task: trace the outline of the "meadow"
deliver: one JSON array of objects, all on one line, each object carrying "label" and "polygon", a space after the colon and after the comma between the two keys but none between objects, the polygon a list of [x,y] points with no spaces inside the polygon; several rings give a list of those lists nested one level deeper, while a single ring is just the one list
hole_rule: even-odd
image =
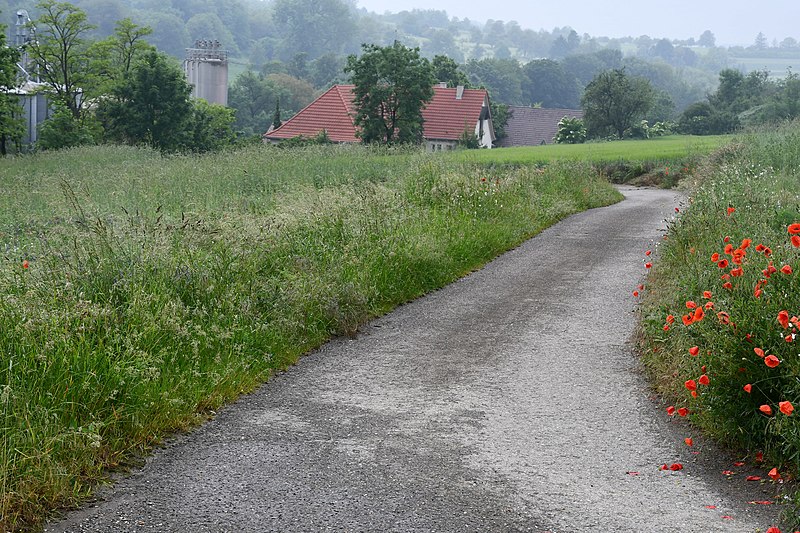
[{"label": "meadow", "polygon": [[401,150],[371,150],[355,147],[326,147],[285,150],[261,146],[202,156],[164,156],[146,149],[105,146],[0,160],[0,482],[0,527],[5,531],[32,529],[55,510],[78,504],[111,469],[128,467],[171,432],[188,429],[213,415],[215,408],[251,390],[333,335],[353,335],[363,322],[464,275],[571,213],[616,202],[622,197],[586,162],[553,163],[547,166],[494,166]]},{"label": "meadow", "polygon": [[[800,193],[800,122],[741,135],[706,161],[696,173],[691,188],[690,205],[678,215],[662,243],[656,243],[655,260],[643,292],[640,339],[643,361],[653,383],[671,406],[665,416],[686,416],[693,426],[686,429],[688,439],[695,428],[741,453],[742,462],[766,468],[775,488],[775,503],[783,502],[782,481],[797,479],[800,466],[800,425],[793,406],[800,401],[800,361],[797,338],[800,321]],[[800,499],[795,491],[793,504],[786,507],[788,522],[800,527]],[[735,476],[737,468],[733,466],[724,475]]]}]

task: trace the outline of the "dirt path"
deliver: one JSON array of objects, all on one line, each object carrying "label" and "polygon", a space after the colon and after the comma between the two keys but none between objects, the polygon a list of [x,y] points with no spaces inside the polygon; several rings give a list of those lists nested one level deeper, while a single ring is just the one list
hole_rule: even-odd
[{"label": "dirt path", "polygon": [[[46,531],[162,532],[471,531],[630,532],[755,531],[775,523],[776,508],[747,504],[768,497],[768,489],[739,475],[729,480],[720,474],[733,459],[705,442],[690,450],[682,443],[689,427],[666,417],[662,408],[651,400],[628,341],[634,327],[634,302],[631,292],[644,274],[643,252],[657,241],[678,200],[672,192],[630,189],[623,203],[573,216],[460,282],[403,307],[363,328],[356,339],[334,340],[255,393],[222,411],[215,420],[157,452],[143,469],[108,491],[103,501],[48,527]],[[658,465],[675,462],[686,465],[682,472],[659,472]]]}]

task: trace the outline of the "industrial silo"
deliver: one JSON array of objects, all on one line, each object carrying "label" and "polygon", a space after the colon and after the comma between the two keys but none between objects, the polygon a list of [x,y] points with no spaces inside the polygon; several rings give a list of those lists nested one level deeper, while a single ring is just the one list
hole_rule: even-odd
[{"label": "industrial silo", "polygon": [[228,50],[221,50],[219,40],[197,40],[194,48],[188,48],[184,68],[188,82],[192,87],[192,98],[204,98],[209,103],[227,105],[228,81]]}]

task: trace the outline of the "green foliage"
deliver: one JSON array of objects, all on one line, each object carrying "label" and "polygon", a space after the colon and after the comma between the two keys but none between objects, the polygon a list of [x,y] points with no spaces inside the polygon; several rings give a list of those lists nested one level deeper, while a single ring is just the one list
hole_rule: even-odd
[{"label": "green foliage", "polygon": [[[790,241],[787,226],[799,221],[800,202],[794,192],[800,184],[800,125],[796,122],[778,129],[770,128],[744,136],[714,156],[692,193],[690,208],[669,226],[668,239],[660,246],[659,257],[646,283],[648,294],[642,306],[643,355],[652,378],[664,396],[692,410],[691,421],[715,438],[752,454],[763,450],[769,465],[796,478],[800,469],[800,424],[795,416],[787,417],[778,410],[780,401],[800,402],[796,326],[782,327],[777,318],[780,311],[788,311],[788,317],[800,314],[800,284],[797,273],[800,256]],[[684,326],[680,317],[687,313],[687,300],[703,305],[711,299],[714,309],[707,309],[704,320]],[[689,396],[683,384],[686,379],[695,379],[704,372],[712,379],[696,398]],[[781,362],[776,368],[769,368],[753,348],[775,355]],[[666,333],[663,328],[668,314],[679,317]],[[769,405],[775,414],[767,417],[758,410],[761,405]],[[690,358],[688,348],[698,346],[702,355]],[[740,265],[735,262],[736,249],[744,250]],[[790,274],[779,271],[783,265],[790,265],[795,272]],[[711,291],[711,298],[703,298],[703,291]],[[748,394],[743,387],[749,383],[753,389]],[[713,253],[720,254],[716,262],[710,260]],[[748,247],[743,239],[753,239]],[[767,271],[772,264],[778,271]]]},{"label": "green foliage", "polygon": [[466,88],[470,88],[470,84],[466,74],[462,71],[457,63],[450,57],[442,55],[436,55],[432,61],[432,65],[434,80],[441,83],[447,83],[448,87],[464,86]]},{"label": "green foliage", "polygon": [[196,152],[204,152],[222,149],[231,145],[235,138],[232,127],[234,120],[234,111],[228,107],[217,104],[210,104],[202,99],[192,100],[193,108],[191,127],[191,137],[186,146],[190,150]]},{"label": "green foliage", "polygon": [[88,23],[86,13],[70,3],[51,0],[44,0],[36,5],[41,14],[33,23],[36,28],[36,39],[29,44],[28,50],[31,60],[35,62],[38,75],[48,86],[48,92],[52,98],[71,113],[74,119],[80,121],[83,111],[82,102],[91,92],[93,77],[90,65],[90,57],[85,37],[94,26]]},{"label": "green foliage", "polygon": [[582,119],[564,116],[558,123],[558,130],[554,141],[558,144],[580,144],[585,142],[587,137],[586,128]]},{"label": "green foliage", "polygon": [[310,59],[315,59],[331,52],[341,53],[350,51],[351,39],[356,35],[354,22],[347,4],[340,0],[276,0],[273,5],[273,19],[283,41],[280,57],[288,61],[298,50],[307,53]]},{"label": "green foliage", "polygon": [[18,145],[24,134],[24,124],[21,116],[22,112],[18,96],[8,94],[7,89],[17,86],[16,71],[16,65],[20,55],[16,48],[6,46],[4,26],[0,24],[0,89],[0,127],[0,156],[5,156],[9,150],[10,145]]},{"label": "green foliage", "polygon": [[102,125],[91,114],[84,114],[79,118],[75,118],[71,112],[60,104],[56,104],[55,110],[50,118],[39,126],[38,138],[36,148],[42,150],[57,150],[79,146],[97,144],[101,140],[103,133]]},{"label": "green foliage", "polygon": [[137,59],[147,51],[155,50],[153,46],[147,43],[143,38],[153,33],[151,28],[138,26],[129,19],[125,18],[117,22],[114,34],[103,40],[92,43],[87,53],[90,59],[90,70],[94,76],[95,94],[105,95],[116,90],[123,81],[131,72]]},{"label": "green foliage", "polygon": [[374,45],[364,45],[361,57],[349,56],[346,71],[350,73],[354,88],[354,100],[357,110],[354,123],[360,128],[357,134],[367,144],[375,143],[389,145],[399,143],[419,144],[422,140],[423,128],[422,108],[433,96],[433,73],[429,60],[420,57],[418,48],[409,49],[396,40],[392,46],[382,47]]},{"label": "green foliage", "polygon": [[575,109],[579,103],[579,88],[575,78],[567,74],[561,63],[548,59],[530,61],[522,68],[527,79],[523,84],[523,94],[527,104],[540,103],[543,108],[560,108]]},{"label": "green foliage", "polygon": [[601,73],[587,86],[582,99],[582,105],[584,109],[584,119],[589,137],[603,137],[611,133],[616,135],[620,139],[624,138],[626,131],[633,127],[637,120],[641,120],[652,106],[654,95],[651,84],[646,79],[628,76],[623,68]]},{"label": "green foliage", "polygon": [[163,151],[177,151],[191,146],[192,114],[193,107],[189,99],[191,89],[186,82],[183,72],[163,55],[149,50],[134,67],[132,71],[113,94],[114,98],[101,100],[97,114],[105,124],[107,135],[113,140],[129,144],[144,144]]},{"label": "green foliage", "polygon": [[461,134],[457,140],[457,146],[464,149],[478,149],[481,147],[480,140],[476,134],[472,131],[465,129]]},{"label": "green foliage", "polygon": [[507,134],[505,129],[509,120],[513,114],[513,112],[508,105],[490,100],[490,112],[492,120],[492,124],[495,132],[495,142],[498,143],[504,139]]},{"label": "green foliage", "polygon": [[0,528],[29,530],[50,510],[75,503],[103,473],[103,468],[125,463],[168,433],[202,422],[210,411],[248,391],[334,334],[352,334],[364,321],[458,278],[573,212],[617,201],[622,197],[581,163],[509,170],[449,162],[414,152],[398,153],[354,147],[316,147],[287,151],[257,145],[242,151],[164,158],[152,150],[122,146],[106,146],[40,154],[24,160],[0,160],[0,215],[0,246],[12,251],[0,257],[0,382],[3,498],[0,502]]}]

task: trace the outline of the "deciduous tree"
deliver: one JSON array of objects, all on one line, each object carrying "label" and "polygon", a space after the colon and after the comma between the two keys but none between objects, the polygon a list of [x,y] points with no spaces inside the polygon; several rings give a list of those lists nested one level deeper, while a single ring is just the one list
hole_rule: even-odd
[{"label": "deciduous tree", "polygon": [[626,131],[645,116],[653,103],[654,93],[649,81],[643,78],[629,77],[623,69],[616,69],[600,73],[586,88],[582,101],[584,112],[584,119],[589,135],[593,137],[603,136],[610,132],[622,140]]},{"label": "deciduous tree", "polygon": [[427,59],[420,57],[418,48],[410,49],[397,41],[391,46],[364,45],[361,57],[349,56],[345,71],[350,73],[354,84],[354,100],[357,110],[355,121],[359,128],[358,134],[365,143],[393,144],[398,143],[418,143],[422,141],[423,127],[422,108],[433,96],[434,77],[431,65]]},{"label": "deciduous tree", "polygon": [[0,155],[5,156],[8,150],[8,144],[20,142],[25,130],[21,117],[22,110],[19,104],[17,96],[10,94],[10,90],[16,86],[16,63],[19,59],[19,53],[16,48],[6,46],[4,26],[0,25]]}]

